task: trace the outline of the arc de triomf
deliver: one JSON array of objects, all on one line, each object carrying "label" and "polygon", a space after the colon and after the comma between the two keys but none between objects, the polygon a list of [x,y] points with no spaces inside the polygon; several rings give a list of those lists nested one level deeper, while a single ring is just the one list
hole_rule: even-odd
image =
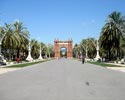
[{"label": "arc de triomf", "polygon": [[70,39],[67,41],[60,41],[57,39],[55,39],[54,42],[54,48],[55,56],[53,57],[58,58],[60,58],[61,57],[60,52],[61,48],[66,48],[67,49],[67,53],[66,51],[67,54],[66,53],[67,56],[67,58],[72,58],[73,53],[72,49],[72,45],[73,43],[72,39]]}]

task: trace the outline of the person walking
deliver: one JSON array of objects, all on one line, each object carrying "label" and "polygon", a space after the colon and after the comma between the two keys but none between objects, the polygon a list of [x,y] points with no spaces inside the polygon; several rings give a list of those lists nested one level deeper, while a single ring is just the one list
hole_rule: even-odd
[{"label": "person walking", "polygon": [[82,62],[84,65],[85,61],[85,56],[82,56]]}]

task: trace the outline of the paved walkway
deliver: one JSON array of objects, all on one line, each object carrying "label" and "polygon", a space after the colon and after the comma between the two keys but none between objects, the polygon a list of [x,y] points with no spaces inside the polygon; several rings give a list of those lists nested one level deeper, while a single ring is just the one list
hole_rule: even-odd
[{"label": "paved walkway", "polygon": [[122,72],[125,72],[125,67],[106,67],[109,69]]},{"label": "paved walkway", "polygon": [[0,74],[3,74],[8,72],[15,71],[20,69],[22,68],[0,68]]},{"label": "paved walkway", "polygon": [[82,64],[81,62],[74,60],[65,59],[62,59],[58,60],[54,60],[35,65],[31,67],[23,68],[23,69],[12,72],[5,73],[0,75],[0,100],[125,100],[125,73],[114,71],[101,67],[95,65],[87,64]]}]

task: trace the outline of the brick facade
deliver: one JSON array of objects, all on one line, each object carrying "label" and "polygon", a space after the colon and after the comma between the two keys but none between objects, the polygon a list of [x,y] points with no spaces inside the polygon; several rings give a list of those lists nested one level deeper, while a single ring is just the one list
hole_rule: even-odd
[{"label": "brick facade", "polygon": [[61,57],[60,54],[60,49],[63,47],[67,49],[67,58],[72,58],[72,53],[73,55],[72,48],[72,43],[73,43],[72,39],[70,39],[67,41],[60,41],[57,39],[55,39],[54,42],[54,48],[55,58],[60,58]]}]

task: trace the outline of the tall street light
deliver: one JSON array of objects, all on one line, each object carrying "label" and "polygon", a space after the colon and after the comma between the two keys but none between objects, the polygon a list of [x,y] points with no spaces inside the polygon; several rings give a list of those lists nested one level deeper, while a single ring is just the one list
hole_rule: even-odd
[{"label": "tall street light", "polygon": [[99,47],[98,38],[95,44],[93,41],[94,40],[88,39],[90,40],[91,40],[91,41],[95,47],[96,49],[96,57],[94,58],[96,61],[100,59],[101,58],[99,54]]},{"label": "tall street light", "polygon": [[99,45],[98,40],[97,38],[96,49],[96,57],[93,59],[98,60],[101,58],[99,54]]},{"label": "tall street light", "polygon": [[30,41],[29,39],[28,51],[28,55],[26,59],[26,60],[30,62],[31,61],[34,59],[31,57],[31,46]]},{"label": "tall street light", "polygon": [[40,43],[40,48],[39,52],[40,54],[38,59],[42,60],[43,59],[42,54],[43,49],[47,46],[44,45],[41,49],[41,45]]},{"label": "tall street light", "polygon": [[43,59],[41,54],[42,52],[41,48],[41,44],[40,42],[40,47],[39,54],[40,54],[38,59],[41,60]]}]

